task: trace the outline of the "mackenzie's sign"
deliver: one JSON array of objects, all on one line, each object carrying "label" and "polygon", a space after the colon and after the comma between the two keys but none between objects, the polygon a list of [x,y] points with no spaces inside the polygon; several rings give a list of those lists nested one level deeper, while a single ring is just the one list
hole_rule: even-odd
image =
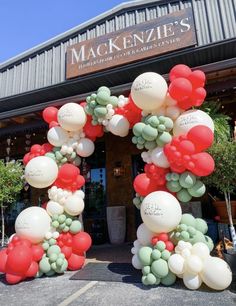
[{"label": "mackenzie's sign", "polygon": [[127,63],[154,56],[178,49],[194,45],[196,44],[196,40],[193,17],[192,8],[187,8],[162,17],[157,18],[147,22],[143,23],[103,36],[81,42],[72,46],[68,47],[67,52],[66,78],[72,78],[108,68],[118,66]]}]

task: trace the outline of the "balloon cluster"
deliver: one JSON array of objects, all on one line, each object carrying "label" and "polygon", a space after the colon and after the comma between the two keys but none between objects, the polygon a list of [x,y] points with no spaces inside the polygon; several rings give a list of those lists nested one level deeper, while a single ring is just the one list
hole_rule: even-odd
[{"label": "balloon cluster", "polygon": [[193,106],[200,106],[203,102],[206,96],[206,90],[204,89],[205,81],[205,73],[199,70],[192,71],[188,66],[180,64],[173,67],[170,72],[169,76],[170,80],[169,91],[170,96],[178,102],[177,105],[182,109],[187,109]]},{"label": "balloon cluster", "polygon": [[53,147],[50,143],[46,143],[42,145],[40,145],[36,144],[32,146],[31,147],[30,152],[25,154],[23,161],[24,165],[27,165],[28,162],[34,158],[38,156],[42,156],[47,155],[47,153],[51,151]]},{"label": "balloon cluster", "polygon": [[60,166],[66,163],[72,163],[78,166],[80,165],[81,161],[80,157],[76,155],[76,153],[77,152],[73,151],[70,153],[63,154],[60,147],[54,147],[51,151],[45,154],[45,156],[49,157],[56,161],[57,165]]},{"label": "balloon cluster", "polygon": [[69,215],[63,214],[59,215],[53,215],[52,218],[52,226],[59,232],[65,232],[65,233],[69,232],[73,234],[75,234],[81,231],[82,227],[81,222],[73,217]]}]

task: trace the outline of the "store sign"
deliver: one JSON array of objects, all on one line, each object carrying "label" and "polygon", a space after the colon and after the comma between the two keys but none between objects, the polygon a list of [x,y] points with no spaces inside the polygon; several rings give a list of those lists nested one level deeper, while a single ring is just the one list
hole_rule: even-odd
[{"label": "store sign", "polygon": [[66,75],[67,79],[91,73],[105,69],[125,64],[147,58],[155,56],[178,49],[185,48],[196,44],[196,39],[192,8],[188,8],[154,19],[150,21],[126,28],[123,30],[81,42],[67,48],[67,58]]}]

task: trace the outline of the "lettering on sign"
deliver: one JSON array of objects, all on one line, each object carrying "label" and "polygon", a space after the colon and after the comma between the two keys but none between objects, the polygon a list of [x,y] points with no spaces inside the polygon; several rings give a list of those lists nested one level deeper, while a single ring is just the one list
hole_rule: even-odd
[{"label": "lettering on sign", "polygon": [[196,44],[196,38],[192,10],[190,7],[159,18],[127,28],[123,30],[96,38],[84,41],[68,47],[67,51],[66,78],[71,78],[91,73],[97,71],[113,67],[151,57],[178,49],[191,46]]}]

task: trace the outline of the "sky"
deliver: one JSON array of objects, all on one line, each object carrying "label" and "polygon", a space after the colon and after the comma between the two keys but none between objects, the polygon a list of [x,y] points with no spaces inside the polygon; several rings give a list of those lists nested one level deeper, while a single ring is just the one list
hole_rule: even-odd
[{"label": "sky", "polygon": [[121,3],[129,1],[127,0],[0,0],[0,63],[1,63],[29,49],[86,21],[112,8]]}]

